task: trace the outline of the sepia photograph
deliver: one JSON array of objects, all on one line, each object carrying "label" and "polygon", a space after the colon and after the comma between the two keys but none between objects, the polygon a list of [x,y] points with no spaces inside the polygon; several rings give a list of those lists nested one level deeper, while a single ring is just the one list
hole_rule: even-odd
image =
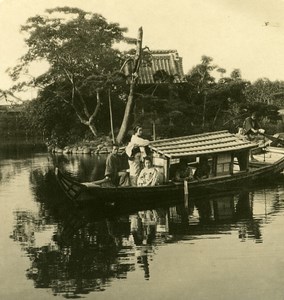
[{"label": "sepia photograph", "polygon": [[143,0],[0,0],[0,219],[0,300],[114,299],[161,300],[181,299],[210,300],[284,300],[284,125],[284,0]]}]

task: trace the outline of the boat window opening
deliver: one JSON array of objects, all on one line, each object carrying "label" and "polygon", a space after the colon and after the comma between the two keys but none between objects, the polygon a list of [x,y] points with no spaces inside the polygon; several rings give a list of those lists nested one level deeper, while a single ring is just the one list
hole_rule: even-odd
[{"label": "boat window opening", "polygon": [[228,175],[232,174],[233,168],[233,162],[231,153],[221,153],[217,155],[216,160],[216,164],[215,175],[218,176]]}]

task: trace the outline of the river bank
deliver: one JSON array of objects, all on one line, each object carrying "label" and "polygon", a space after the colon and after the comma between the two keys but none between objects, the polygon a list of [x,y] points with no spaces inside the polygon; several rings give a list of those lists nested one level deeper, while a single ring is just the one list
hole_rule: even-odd
[{"label": "river bank", "polygon": [[105,136],[103,136],[95,140],[89,141],[91,140],[84,140],[75,144],[71,145],[68,145],[64,147],[59,147],[55,145],[47,143],[47,148],[48,152],[62,154],[106,154],[111,152],[112,146],[112,141],[109,137]]}]

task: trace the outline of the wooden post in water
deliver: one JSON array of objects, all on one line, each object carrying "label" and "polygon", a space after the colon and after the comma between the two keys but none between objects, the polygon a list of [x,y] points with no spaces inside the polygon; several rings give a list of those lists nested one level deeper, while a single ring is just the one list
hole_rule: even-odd
[{"label": "wooden post in water", "polygon": [[188,208],[188,181],[186,180],[184,180],[184,202],[185,208]]}]

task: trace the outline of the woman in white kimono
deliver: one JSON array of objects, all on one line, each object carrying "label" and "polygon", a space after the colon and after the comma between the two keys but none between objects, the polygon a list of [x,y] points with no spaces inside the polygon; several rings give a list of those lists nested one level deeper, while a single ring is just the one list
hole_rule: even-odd
[{"label": "woman in white kimono", "polygon": [[154,186],[159,184],[159,173],[156,168],[153,167],[151,159],[148,157],[147,156],[144,160],[144,166],[145,166],[140,173],[138,178],[137,181],[137,186]]}]

